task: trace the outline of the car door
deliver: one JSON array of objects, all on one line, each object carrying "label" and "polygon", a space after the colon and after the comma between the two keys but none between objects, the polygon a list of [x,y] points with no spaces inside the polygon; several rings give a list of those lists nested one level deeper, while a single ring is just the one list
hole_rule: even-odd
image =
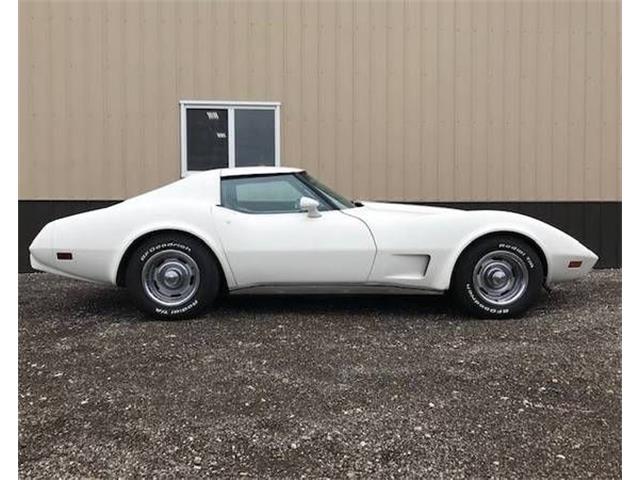
[{"label": "car door", "polygon": [[[214,221],[238,287],[254,285],[362,283],[367,280],[375,255],[375,244],[369,230],[362,220],[352,217],[333,207],[293,174],[230,177],[221,179],[221,205],[215,209]],[[299,209],[299,201],[303,196],[313,198],[320,203],[320,216],[315,219]]]}]

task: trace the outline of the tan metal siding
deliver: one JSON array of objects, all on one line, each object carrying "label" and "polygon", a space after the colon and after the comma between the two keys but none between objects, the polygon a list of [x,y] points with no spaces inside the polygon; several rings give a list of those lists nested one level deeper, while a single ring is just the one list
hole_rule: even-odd
[{"label": "tan metal siding", "polygon": [[403,123],[402,140],[404,157],[403,162],[403,169],[399,172],[402,176],[403,187],[402,191],[406,197],[418,198],[421,194],[421,116],[421,82],[422,78],[421,49],[422,45],[421,38],[421,24],[422,4],[418,2],[410,2],[405,5],[403,16],[404,27],[403,32],[404,37],[403,59],[404,76],[402,85],[403,91],[403,110],[402,115]]},{"label": "tan metal siding", "polygon": [[370,102],[371,92],[371,84],[370,80],[372,60],[371,49],[371,33],[367,27],[371,20],[371,5],[364,2],[355,2],[353,6],[354,10],[353,42],[354,54],[354,65],[353,88],[354,101],[353,122],[354,135],[352,140],[353,162],[353,173],[352,188],[353,196],[357,198],[370,198],[369,189],[371,174],[370,162],[372,158],[371,141],[371,116],[374,111],[379,114],[379,110],[373,108]]},{"label": "tan metal siding", "polygon": [[620,2],[611,0],[539,1],[280,1],[266,2],[116,1],[66,2],[57,0],[20,2],[20,199],[121,199],[179,178],[179,99],[282,101],[281,130],[282,164],[302,166],[345,193],[360,198],[418,201],[621,200],[620,105]]},{"label": "tan metal siding", "polygon": [[356,153],[354,149],[355,121],[355,95],[356,91],[355,76],[356,60],[354,56],[355,44],[355,33],[354,29],[355,13],[355,4],[347,2],[338,2],[336,9],[336,35],[335,39],[336,59],[335,85],[336,93],[334,104],[335,111],[337,118],[335,124],[335,154],[333,159],[335,166],[335,187],[340,191],[347,191],[354,192],[355,188],[354,175],[356,160]]}]

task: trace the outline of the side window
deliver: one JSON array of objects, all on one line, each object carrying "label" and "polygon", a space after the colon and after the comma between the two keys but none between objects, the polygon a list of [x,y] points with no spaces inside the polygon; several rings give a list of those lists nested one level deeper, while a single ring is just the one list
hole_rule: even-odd
[{"label": "side window", "polygon": [[238,211],[246,213],[264,214],[269,213],[289,213],[300,212],[299,203],[300,198],[304,196],[316,199],[320,204],[319,210],[329,210],[330,206],[305,184],[293,175],[271,175],[267,176],[241,177],[222,178],[221,183],[221,192],[222,206]]}]

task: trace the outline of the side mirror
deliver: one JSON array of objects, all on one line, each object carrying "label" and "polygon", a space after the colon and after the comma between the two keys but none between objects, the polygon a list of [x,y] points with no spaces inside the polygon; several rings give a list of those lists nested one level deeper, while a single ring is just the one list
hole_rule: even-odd
[{"label": "side mirror", "polygon": [[318,210],[319,205],[320,205],[318,201],[314,199],[307,197],[301,197],[299,201],[299,205],[301,210],[307,212],[309,218],[315,218],[322,217]]}]

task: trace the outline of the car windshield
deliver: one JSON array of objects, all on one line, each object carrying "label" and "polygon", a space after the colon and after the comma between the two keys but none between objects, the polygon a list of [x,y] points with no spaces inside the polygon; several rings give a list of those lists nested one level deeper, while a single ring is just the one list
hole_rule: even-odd
[{"label": "car windshield", "polygon": [[340,209],[354,208],[356,205],[352,201],[337,193],[314,178],[309,175],[305,172],[297,174],[304,182],[310,185],[317,190],[324,196],[328,198],[333,204]]}]

